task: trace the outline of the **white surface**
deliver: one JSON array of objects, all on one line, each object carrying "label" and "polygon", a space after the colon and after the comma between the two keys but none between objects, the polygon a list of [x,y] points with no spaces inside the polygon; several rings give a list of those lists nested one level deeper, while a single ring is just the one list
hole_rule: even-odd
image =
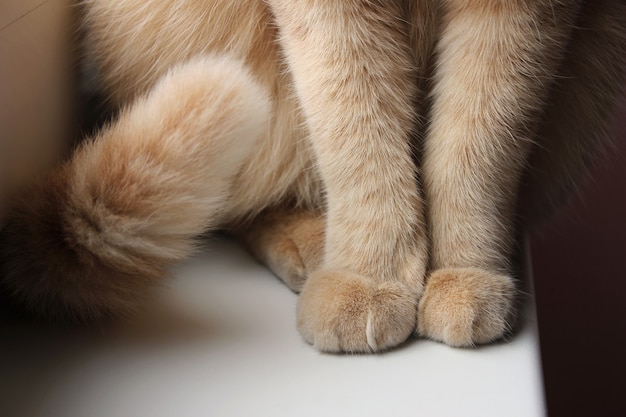
[{"label": "white surface", "polygon": [[130,323],[102,328],[97,331],[59,330],[23,324],[0,324],[0,415],[8,417],[67,417],[300,416],[499,416],[545,416],[535,319],[530,307],[521,331],[510,342],[471,350],[456,349],[425,340],[411,340],[399,349],[380,355],[330,355],[318,353],[302,341],[295,328],[296,296],[231,241],[220,239],[211,244],[209,250],[175,269],[175,279],[150,308]]}]

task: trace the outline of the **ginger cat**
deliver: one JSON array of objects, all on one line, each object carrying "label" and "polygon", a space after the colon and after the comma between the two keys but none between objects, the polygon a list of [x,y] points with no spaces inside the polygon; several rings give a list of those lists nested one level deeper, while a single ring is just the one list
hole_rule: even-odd
[{"label": "ginger cat", "polygon": [[299,296],[297,316],[301,336],[322,351],[372,352],[397,346],[414,333],[456,346],[470,346],[502,338],[515,318],[516,284],[510,269],[523,174],[530,165],[529,184],[521,202],[528,218],[536,217],[571,187],[607,134],[610,115],[623,85],[626,6],[618,0],[426,0],[422,1],[308,0],[83,0],[87,50],[111,103],[121,109],[117,118],[78,148],[64,164],[27,191],[2,234],[2,285],[28,308],[46,316],[90,319],[127,313],[137,307],[146,291],[164,278],[168,266],[191,255],[196,235],[217,228],[230,229]]}]

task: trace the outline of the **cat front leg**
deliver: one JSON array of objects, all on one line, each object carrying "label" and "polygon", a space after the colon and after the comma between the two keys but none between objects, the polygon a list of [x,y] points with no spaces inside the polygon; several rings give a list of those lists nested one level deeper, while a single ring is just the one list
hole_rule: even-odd
[{"label": "cat front leg", "polygon": [[396,2],[344,1],[309,1],[269,0],[280,31],[281,41],[310,132],[310,138],[325,188],[327,205],[324,261],[322,267],[306,279],[299,299],[297,313],[298,328],[305,339],[322,351],[372,352],[382,350],[399,344],[409,337],[415,325],[417,301],[422,292],[427,256],[427,247],[421,205],[409,141],[414,115],[412,104],[415,87],[404,23]]},{"label": "cat front leg", "polygon": [[419,306],[418,327],[419,334],[456,346],[466,346],[493,341],[503,336],[514,321],[515,282],[510,274],[509,262],[515,237],[513,216],[520,175],[531,147],[533,130],[571,29],[576,11],[576,2],[530,1],[493,1],[451,0],[445,3],[433,97],[432,120],[425,144],[423,171],[432,246],[432,272],[427,279],[425,292]]},{"label": "cat front leg", "polygon": [[267,96],[240,62],[222,57],[200,57],[174,68],[159,81],[150,92],[125,108],[117,119],[78,149],[69,161],[25,193],[0,238],[1,284],[31,311],[48,318],[91,319],[129,313],[144,299],[148,290],[165,277],[169,265],[188,256],[194,249],[193,237],[216,225],[228,198],[233,179],[267,125],[270,113]]}]

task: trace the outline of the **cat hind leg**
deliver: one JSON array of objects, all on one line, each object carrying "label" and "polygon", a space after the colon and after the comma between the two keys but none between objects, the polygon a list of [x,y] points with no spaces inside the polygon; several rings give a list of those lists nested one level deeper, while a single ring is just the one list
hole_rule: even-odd
[{"label": "cat hind leg", "polygon": [[265,265],[293,291],[299,293],[309,275],[320,267],[323,260],[325,231],[325,222],[321,214],[313,211],[279,208],[270,208],[265,211],[255,218],[251,224],[238,228],[233,232],[244,244],[256,259]]}]

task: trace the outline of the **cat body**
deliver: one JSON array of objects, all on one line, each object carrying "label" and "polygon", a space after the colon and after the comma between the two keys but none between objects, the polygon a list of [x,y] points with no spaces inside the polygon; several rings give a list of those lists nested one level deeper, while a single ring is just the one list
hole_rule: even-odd
[{"label": "cat body", "polygon": [[82,145],[68,161],[29,191],[5,230],[2,245],[3,285],[32,309],[45,314],[91,318],[133,310],[148,288],[163,279],[167,266],[191,254],[195,236],[217,227],[232,229],[256,255],[299,294],[298,328],[305,339],[323,351],[379,351],[401,343],[414,332],[459,347],[489,342],[504,336],[514,319],[516,290],[509,264],[515,237],[515,213],[522,177],[529,163],[539,175],[530,179],[528,213],[536,213],[588,163],[588,155],[603,141],[623,76],[626,7],[618,1],[485,1],[473,0],[407,1],[169,0],[87,0],[82,3],[87,50],[111,103],[121,109],[115,120]]}]

